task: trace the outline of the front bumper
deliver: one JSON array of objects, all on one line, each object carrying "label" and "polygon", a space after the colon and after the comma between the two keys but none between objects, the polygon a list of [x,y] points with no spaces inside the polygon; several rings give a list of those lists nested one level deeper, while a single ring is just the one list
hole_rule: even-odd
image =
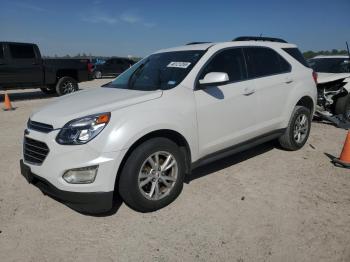
[{"label": "front bumper", "polygon": [[[71,192],[109,192],[114,190],[117,172],[123,157],[127,149],[113,152],[105,152],[93,143],[71,146],[59,145],[55,140],[58,130],[56,130],[46,134],[32,130],[30,130],[29,134],[25,134],[25,137],[28,138],[45,143],[48,147],[49,151],[44,161],[40,164],[36,164],[24,159],[24,164],[30,167],[32,173],[42,178],[43,178],[59,190]],[[94,182],[89,184],[68,184],[62,177],[67,170],[86,167],[98,165],[98,172]]]},{"label": "front bumper", "polygon": [[24,164],[23,160],[20,160],[21,173],[26,179],[30,183],[34,185],[40,189],[43,193],[48,195],[62,202],[73,209],[85,213],[102,213],[111,210],[113,203],[113,191],[107,192],[73,192],[61,190],[54,186],[50,182],[43,178],[32,173],[31,169],[28,165]]}]

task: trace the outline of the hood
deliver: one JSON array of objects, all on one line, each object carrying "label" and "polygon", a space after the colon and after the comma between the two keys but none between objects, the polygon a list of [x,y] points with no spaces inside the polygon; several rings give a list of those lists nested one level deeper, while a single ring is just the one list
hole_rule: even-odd
[{"label": "hood", "polygon": [[350,77],[350,73],[317,73],[318,75],[318,83],[321,84],[338,80],[342,79],[346,79],[347,77],[347,81],[346,81],[347,83]]},{"label": "hood", "polygon": [[81,117],[93,114],[107,112],[111,112],[121,108],[144,102],[162,97],[162,90],[150,91],[143,91],[123,89],[113,88],[98,88],[93,88],[82,91],[61,97],[50,101],[49,104],[40,109],[32,114],[31,120],[39,122],[53,125],[54,128],[60,128],[69,121]]}]

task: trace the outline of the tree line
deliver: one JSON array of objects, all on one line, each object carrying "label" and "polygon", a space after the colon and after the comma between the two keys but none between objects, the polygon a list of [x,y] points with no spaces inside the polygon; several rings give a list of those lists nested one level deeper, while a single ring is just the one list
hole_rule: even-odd
[{"label": "tree line", "polygon": [[[342,50],[334,49],[330,51],[329,50],[323,51],[307,51],[303,53],[304,57],[308,59],[312,58],[318,55],[346,55],[348,54],[347,50]],[[53,56],[42,56],[45,58],[66,58],[85,59],[99,59],[106,60],[112,57],[102,56],[95,56],[91,54],[82,53],[78,53],[78,54],[72,56],[68,54],[64,56],[59,56],[56,54]],[[131,57],[129,58],[135,61],[138,61],[142,58],[138,57]]]},{"label": "tree line", "polygon": [[[69,55],[69,54],[62,56],[60,56],[56,54],[52,55],[54,56],[47,55],[43,55],[43,58],[50,58],[69,59],[97,59],[106,60],[115,56],[97,56],[90,54],[83,53],[79,53],[75,55]],[[129,56],[128,58],[135,61],[138,61],[142,58],[138,57],[131,57]]]}]

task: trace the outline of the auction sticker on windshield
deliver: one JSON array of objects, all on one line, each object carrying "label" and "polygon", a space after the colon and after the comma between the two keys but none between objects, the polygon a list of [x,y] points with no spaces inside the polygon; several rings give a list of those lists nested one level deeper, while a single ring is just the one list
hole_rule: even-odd
[{"label": "auction sticker on windshield", "polygon": [[184,69],[188,68],[188,65],[189,67],[191,63],[189,62],[170,62],[167,67],[179,68],[183,68]]}]

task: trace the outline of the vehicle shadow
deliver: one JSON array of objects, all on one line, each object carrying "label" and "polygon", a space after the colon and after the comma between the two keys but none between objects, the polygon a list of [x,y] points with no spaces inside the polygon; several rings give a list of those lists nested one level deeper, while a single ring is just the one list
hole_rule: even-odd
[{"label": "vehicle shadow", "polygon": [[[211,174],[228,167],[245,161],[249,159],[259,155],[267,152],[275,148],[278,148],[273,140],[272,142],[267,142],[245,151],[231,155],[222,159],[214,161],[214,162],[201,166],[193,170],[191,174],[186,179],[185,183],[189,184],[192,181]],[[96,214],[92,214],[75,211],[81,214],[86,216],[99,217],[104,217],[111,216],[116,214],[123,203],[118,193],[116,193],[114,199],[114,204],[112,210],[104,213]]]},{"label": "vehicle shadow", "polygon": [[194,169],[190,175],[189,174],[185,182],[188,183],[199,178],[209,175],[218,171],[234,165],[245,161],[249,159],[259,155],[267,152],[277,147],[275,141],[270,141],[247,150],[239,153],[233,154],[229,156],[204,165]]},{"label": "vehicle shadow", "polygon": [[[32,100],[39,99],[45,99],[53,97],[57,97],[57,95],[47,95],[40,91],[33,91],[15,92],[11,93],[11,91],[9,91],[7,92],[11,101],[11,102],[18,101]],[[4,96],[5,96],[3,91],[1,91],[0,96],[0,102],[3,102],[4,100]]]},{"label": "vehicle shadow", "polygon": [[[121,206],[122,206],[123,202],[120,196],[119,195],[113,199],[113,205],[112,209],[106,212],[100,213],[96,213],[98,214],[92,213],[80,212],[72,208],[71,209],[85,216],[98,217],[106,217],[111,216],[116,214]],[[67,207],[71,208],[68,206],[67,206]]]},{"label": "vehicle shadow", "polygon": [[115,194],[113,201],[113,205],[112,209],[105,212],[99,213],[92,213],[81,211],[75,208],[69,204],[54,196],[46,193],[39,188],[39,189],[42,193],[44,195],[48,197],[53,199],[66,207],[80,214],[85,216],[98,217],[106,217],[111,216],[117,213],[123,202],[119,194]]}]

